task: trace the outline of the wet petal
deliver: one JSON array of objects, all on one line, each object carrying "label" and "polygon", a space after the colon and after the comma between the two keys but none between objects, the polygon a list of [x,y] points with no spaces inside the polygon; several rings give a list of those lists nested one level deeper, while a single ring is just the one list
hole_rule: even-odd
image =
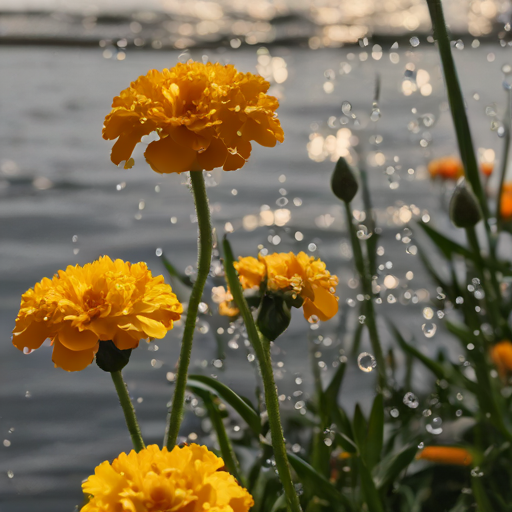
[{"label": "wet petal", "polygon": [[197,160],[202,169],[209,171],[217,167],[222,167],[228,155],[227,149],[224,143],[218,138],[213,138],[208,148],[204,151],[197,154]]},{"label": "wet petal", "polygon": [[88,330],[80,331],[78,329],[68,326],[59,331],[59,335],[58,335],[60,343],[68,349],[72,351],[81,351],[93,348],[98,342],[98,335],[93,332]]},{"label": "wet petal", "polygon": [[154,171],[161,173],[179,173],[191,170],[196,158],[196,152],[190,148],[178,145],[170,136],[150,143],[144,155],[148,163]]},{"label": "wet petal", "polygon": [[44,324],[40,322],[32,322],[25,330],[20,333],[13,333],[13,343],[19,350],[23,350],[25,347],[31,350],[38,349],[50,334],[49,328]]},{"label": "wet petal", "polygon": [[161,339],[166,335],[167,331],[165,327],[162,323],[150,318],[138,314],[137,318],[142,325],[144,332],[149,336],[155,338]]},{"label": "wet petal", "polygon": [[308,319],[313,315],[317,316],[322,321],[326,321],[333,317],[338,312],[338,303],[334,295],[333,295],[322,287],[314,287],[315,297],[314,302],[307,298],[304,300],[303,308],[304,318]]},{"label": "wet petal", "polygon": [[58,338],[55,338],[52,359],[56,366],[68,371],[81,371],[93,362],[96,346],[90,349],[78,351],[69,350],[59,342]]},{"label": "wet petal", "polygon": [[249,118],[245,124],[243,130],[243,135],[244,139],[249,140],[254,140],[259,144],[266,147],[274,147],[276,144],[276,136],[264,126],[253,119]]}]

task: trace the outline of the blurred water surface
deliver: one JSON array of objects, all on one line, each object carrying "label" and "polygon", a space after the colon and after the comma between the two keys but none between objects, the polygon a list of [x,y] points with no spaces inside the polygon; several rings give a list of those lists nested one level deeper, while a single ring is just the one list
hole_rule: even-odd
[{"label": "blurred water surface", "polygon": [[[123,62],[104,58],[102,49],[5,47],[0,55],[0,112],[0,321],[1,345],[0,488],[2,512],[69,511],[81,502],[80,482],[101,462],[131,448],[121,412],[110,378],[93,365],[78,374],[53,368],[49,346],[25,356],[11,345],[10,338],[21,294],[37,281],[70,264],[83,264],[104,254],[132,261],[146,261],[155,274],[165,272],[156,250],[161,249],[181,269],[196,263],[196,231],[192,198],[180,175],[162,176],[152,172],[142,158],[143,147],[136,148],[134,169],[117,169],[109,160],[111,143],[101,140],[101,124],[114,96],[147,69],[169,67],[185,57],[176,52],[128,52]],[[378,308],[384,344],[393,345],[382,319],[393,318],[430,355],[443,345],[456,358],[458,351],[435,318],[438,333],[430,339],[422,335],[423,311],[436,291],[421,269],[413,247],[421,236],[415,223],[421,216],[463,242],[461,234],[449,226],[445,212],[446,192],[428,182],[425,164],[432,157],[456,153],[451,121],[446,106],[437,55],[432,44],[415,48],[409,45],[375,54],[363,49],[320,50],[280,48],[206,51],[211,61],[233,62],[242,71],[262,71],[273,83],[271,92],[281,99],[279,114],[286,136],[285,143],[273,149],[255,147],[250,160],[240,172],[213,172],[209,192],[213,221],[220,237],[228,229],[236,254],[256,254],[260,244],[271,251],[304,250],[325,260],[329,269],[340,277],[340,317],[312,331],[298,310],[290,327],[273,351],[279,388],[287,397],[282,407],[294,412],[294,391],[311,392],[310,365],[320,363],[327,379],[341,354],[350,357],[341,400],[349,409],[360,399],[366,408],[373,394],[374,374],[361,372],[350,352],[351,336],[358,321],[356,288],[342,209],[329,190],[330,171],[339,154],[355,160],[360,153],[368,175],[381,232],[379,283],[384,303]],[[503,114],[502,64],[508,62],[507,50],[497,45],[481,46],[456,53],[477,149],[492,150],[499,162],[501,141],[490,127]],[[148,443],[162,441],[166,404],[173,390],[165,375],[175,369],[181,330],[177,327],[153,351],[143,342],[124,372]],[[241,340],[236,349],[227,331],[222,336],[226,358],[218,369],[218,347],[212,332],[229,326],[224,319],[204,318],[210,327],[196,334],[191,370],[214,376],[253,399],[256,371]],[[371,120],[376,73],[382,82],[378,114]],[[200,432],[199,422],[189,413],[183,432]],[[307,356],[314,340],[313,364]],[[419,387],[424,376],[419,372],[416,380]],[[204,51],[190,55],[200,60]],[[500,248],[510,250],[508,239]],[[366,338],[360,350],[369,348]],[[404,362],[397,353],[399,369]]]}]

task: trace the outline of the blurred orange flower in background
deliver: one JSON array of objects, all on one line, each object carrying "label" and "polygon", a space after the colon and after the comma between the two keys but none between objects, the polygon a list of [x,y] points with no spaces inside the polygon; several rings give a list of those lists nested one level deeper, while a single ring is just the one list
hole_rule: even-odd
[{"label": "blurred orange flower in background", "polygon": [[[446,156],[430,161],[428,165],[428,170],[432,179],[438,178],[442,180],[449,180],[456,181],[464,175],[464,168],[462,162],[458,157],[450,156]],[[487,178],[490,177],[494,169],[494,162],[486,161],[482,161],[480,164],[480,170]]]},{"label": "blurred orange flower in background", "polygon": [[238,72],[233,65],[207,64],[190,61],[162,71],[152,70],[140,77],[114,99],[111,112],[106,116],[103,129],[103,138],[109,140],[118,139],[112,148],[111,159],[116,165],[126,160],[125,169],[133,165],[132,152],[143,136],[156,130],[160,139],[149,143],[145,153],[146,159],[154,171],[161,173],[179,173],[192,170],[211,170],[219,166],[226,170],[235,170],[243,167],[251,152],[251,140],[263,146],[272,147],[285,138],[276,113],[279,104],[277,99],[266,94],[270,84],[258,75]]},{"label": "blurred orange flower in background", "polygon": [[96,467],[95,474],[90,476],[82,485],[83,491],[90,499],[82,508],[81,512],[105,512],[109,511],[152,512],[170,511],[181,512],[201,512],[209,510],[213,512],[248,512],[254,502],[248,491],[239,485],[235,478],[227,472],[220,469],[224,467],[224,461],[205,447],[194,444],[189,446],[175,447],[169,452],[165,446],[162,450],[156,445],[152,445],[138,452],[122,453],[111,463],[106,461]]},{"label": "blurred orange flower in background", "polygon": [[458,447],[440,446],[428,446],[421,451],[416,458],[442,464],[456,465],[463,466],[467,466],[472,463],[473,457],[466,449]]},{"label": "blurred orange flower in background", "polygon": [[173,322],[180,319],[183,309],[169,285],[165,284],[163,276],[153,277],[145,263],[133,264],[119,260],[112,261],[107,255],[84,266],[68,266],[65,271],[61,270],[51,279],[45,278],[23,294],[13,334],[13,343],[17,348],[26,352],[39,348],[47,337],[51,339],[53,347],[52,359],[56,366],[68,371],[79,371],[91,364],[98,349],[100,340],[112,340],[119,350],[136,348],[142,338],[163,338],[173,326]]},{"label": "blurred orange flower in background", "polygon": [[500,213],[502,218],[508,220],[512,219],[512,183],[504,183],[503,187],[501,199]]},{"label": "blurred orange flower in background", "polygon": [[502,377],[506,377],[507,373],[512,372],[512,342],[508,340],[504,340],[494,345],[491,349],[491,357],[499,372]]}]

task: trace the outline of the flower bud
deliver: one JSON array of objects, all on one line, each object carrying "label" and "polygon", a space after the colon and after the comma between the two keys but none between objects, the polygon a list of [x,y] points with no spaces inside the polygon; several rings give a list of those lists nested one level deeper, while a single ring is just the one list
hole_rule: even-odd
[{"label": "flower bud", "polygon": [[122,350],[116,347],[112,340],[99,342],[99,349],[96,355],[96,363],[102,371],[111,372],[121,371],[128,363],[131,355],[132,349]]},{"label": "flower bud", "polygon": [[287,328],[291,320],[291,312],[289,307],[283,298],[279,296],[266,294],[263,298],[257,319],[257,326],[260,331],[268,340],[273,341],[279,337]]},{"label": "flower bud", "polygon": [[476,198],[472,192],[467,186],[465,180],[461,178],[454,192],[450,202],[450,217],[454,226],[461,228],[467,228],[474,227],[481,219],[481,212]]},{"label": "flower bud", "polygon": [[354,175],[349,165],[343,157],[340,157],[336,165],[331,178],[331,188],[334,194],[341,200],[347,203],[351,202],[358,190],[358,184]]}]

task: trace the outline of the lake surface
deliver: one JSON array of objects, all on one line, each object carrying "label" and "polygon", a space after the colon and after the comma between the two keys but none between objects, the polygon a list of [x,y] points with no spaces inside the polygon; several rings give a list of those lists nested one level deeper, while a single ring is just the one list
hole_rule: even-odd
[{"label": "lake surface", "polygon": [[[0,57],[0,340],[0,442],[0,512],[70,511],[81,502],[80,484],[99,463],[131,448],[111,379],[94,365],[76,374],[53,368],[49,346],[25,356],[11,345],[10,337],[22,293],[41,279],[71,264],[84,264],[104,254],[130,261],[146,261],[155,274],[166,273],[156,250],[161,249],[181,270],[196,263],[196,229],[192,198],[180,175],[162,176],[152,172],[142,158],[143,146],[136,148],[134,169],[116,168],[109,160],[111,143],[101,140],[101,127],[113,97],[147,69],[170,67],[184,57],[178,52],[127,51],[124,61],[106,58],[102,48],[3,47]],[[422,334],[423,311],[436,289],[427,279],[411,246],[424,240],[414,222],[429,214],[432,224],[463,243],[463,235],[448,224],[445,210],[449,195],[441,186],[429,182],[425,166],[430,158],[457,153],[452,124],[446,106],[437,53],[432,45],[422,44],[417,49],[409,45],[374,55],[366,49],[317,50],[273,46],[258,63],[257,48],[191,53],[194,59],[207,54],[211,61],[232,62],[241,70],[254,72],[256,65],[273,79],[272,92],[281,98],[279,114],[287,140],[275,149],[255,147],[250,160],[240,172],[213,172],[217,185],[208,188],[214,224],[220,237],[228,227],[236,254],[256,255],[260,244],[272,251],[306,250],[326,261],[329,269],[340,277],[340,317],[312,332],[299,311],[295,311],[291,327],[279,341],[274,352],[279,390],[288,395],[298,389],[311,393],[309,344],[320,335],[333,341],[318,346],[327,379],[342,350],[349,356],[349,366],[340,400],[351,409],[358,399],[367,407],[372,397],[375,375],[361,372],[350,352],[351,334],[358,321],[357,296],[343,210],[328,188],[336,155],[363,153],[385,252],[379,258],[381,287],[386,276],[394,288],[382,291],[383,305],[378,307],[384,345],[393,346],[382,319],[391,318],[430,355],[443,346],[456,358],[458,349],[437,320],[437,334],[429,340]],[[502,141],[489,126],[504,111],[501,65],[510,61],[510,51],[495,45],[456,51],[476,147],[494,151],[499,161]],[[147,442],[162,442],[167,404],[174,390],[165,376],[175,368],[181,332],[179,326],[155,346],[142,343],[124,371]],[[206,333],[197,332],[191,371],[214,375],[237,391],[253,398],[256,380],[254,363],[249,363],[243,342],[235,350],[227,333],[223,334],[225,358],[221,369],[213,365],[219,354],[213,332],[228,322],[212,316]],[[370,120],[376,75],[381,75],[380,120]],[[262,211],[272,211],[281,226],[257,226]],[[198,421],[189,413],[182,433],[200,432]],[[423,89],[414,92],[403,80],[412,76]],[[270,64],[286,70],[286,76],[267,69]],[[285,410],[293,411],[294,397],[284,403]],[[511,246],[507,239],[501,247],[505,253]],[[298,375],[304,380],[299,387],[294,381]],[[365,338],[361,350],[370,348]],[[426,377],[418,370],[419,383]],[[353,208],[362,209],[358,198]]]}]

